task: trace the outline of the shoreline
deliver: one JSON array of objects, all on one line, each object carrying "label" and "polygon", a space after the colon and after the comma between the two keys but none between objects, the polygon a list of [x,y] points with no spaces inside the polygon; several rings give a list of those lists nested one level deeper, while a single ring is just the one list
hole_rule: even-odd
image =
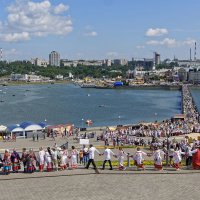
[{"label": "shoreline", "polygon": [[53,84],[51,85],[56,84],[69,84],[73,83],[72,81],[68,80],[58,81],[54,80],[50,82],[32,82],[16,81],[10,81],[8,82],[0,83],[0,86],[5,86],[3,87],[10,86],[14,86],[29,85],[40,85]]}]

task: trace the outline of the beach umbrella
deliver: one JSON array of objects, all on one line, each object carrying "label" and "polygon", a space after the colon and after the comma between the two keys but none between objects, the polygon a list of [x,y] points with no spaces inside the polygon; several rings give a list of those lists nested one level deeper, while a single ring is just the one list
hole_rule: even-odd
[{"label": "beach umbrella", "polygon": [[2,132],[6,131],[7,127],[3,125],[0,125],[0,132]]}]

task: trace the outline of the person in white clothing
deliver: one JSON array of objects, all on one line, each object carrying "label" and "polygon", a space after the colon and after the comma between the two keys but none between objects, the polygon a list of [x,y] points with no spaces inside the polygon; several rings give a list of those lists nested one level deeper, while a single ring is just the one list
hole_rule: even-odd
[{"label": "person in white clothing", "polygon": [[136,153],[132,156],[134,160],[135,166],[136,164],[137,169],[143,169],[144,170],[145,169],[143,163],[143,159],[144,161],[143,156],[143,155],[147,155],[148,154],[140,150],[140,147],[138,147]]},{"label": "person in white clothing", "polygon": [[77,167],[77,156],[79,152],[76,150],[74,146],[72,146],[71,157],[71,165],[72,169],[78,168]]},{"label": "person in white clothing", "polygon": [[52,162],[55,167],[56,171],[58,171],[58,157],[59,151],[58,153],[57,147],[53,147],[52,150]]},{"label": "person in white clothing", "polygon": [[39,149],[39,150],[37,158],[37,160],[39,167],[39,171],[42,172],[43,172],[44,168],[45,160],[45,152],[41,146]]},{"label": "person in white clothing", "polygon": [[116,155],[107,147],[109,146],[104,147],[106,148],[105,151],[100,155],[104,155],[105,157],[102,168],[103,171],[105,169],[105,165],[108,160],[110,166],[110,170],[112,170],[113,169],[111,161],[111,154],[114,155]]},{"label": "person in white clothing", "polygon": [[101,155],[99,151],[94,147],[93,146],[91,143],[90,146],[88,153],[89,151],[89,160],[85,168],[88,169],[91,163],[92,163],[92,164],[95,170],[96,169],[97,169],[96,165],[94,161],[95,152],[96,152],[100,155]]},{"label": "person in white clothing", "polygon": [[127,156],[127,153],[124,152],[122,148],[123,147],[119,147],[119,151],[117,157],[118,157],[119,169],[120,170],[125,170],[124,163],[124,156]]},{"label": "person in white clothing", "polygon": [[67,169],[68,159],[68,152],[65,146],[62,148],[62,151],[60,151],[60,158],[61,156],[60,162],[60,166],[61,170]]},{"label": "person in white clothing", "polygon": [[173,166],[176,170],[180,170],[180,164],[182,159],[181,158],[181,154],[186,154],[184,152],[180,152],[182,151],[178,148],[174,151],[173,156],[173,163],[174,161]]},{"label": "person in white clothing", "polygon": [[159,147],[155,147],[155,150],[153,154],[154,162],[155,171],[156,170],[163,170],[162,160],[162,156],[165,154],[164,151],[163,151],[159,149],[157,148]]},{"label": "person in white clothing", "polygon": [[53,167],[52,160],[52,152],[50,148],[51,147],[48,147],[46,152],[45,155],[45,159],[47,167],[47,172],[48,172],[52,171]]}]

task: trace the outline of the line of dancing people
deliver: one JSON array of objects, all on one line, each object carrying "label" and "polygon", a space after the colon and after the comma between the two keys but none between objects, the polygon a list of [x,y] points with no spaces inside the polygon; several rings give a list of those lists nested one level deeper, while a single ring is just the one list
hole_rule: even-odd
[{"label": "line of dancing people", "polygon": [[45,170],[44,168],[46,165],[46,170],[47,172],[51,172],[55,169],[56,171],[61,170],[67,169],[69,167],[73,169],[77,168],[78,164],[77,163],[77,156],[79,152],[78,152],[74,146],[73,145],[69,155],[67,148],[66,150],[66,147],[61,148],[56,146],[52,148],[48,147],[46,151],[41,147],[40,146],[39,151],[37,155],[35,153],[31,148],[28,152],[24,147],[22,150],[21,156],[14,148],[12,153],[7,149],[5,152],[3,157],[0,156],[0,161],[3,173],[7,175],[11,172],[18,173],[21,168],[21,165],[23,165],[24,173],[32,173],[35,171],[37,166],[40,172],[42,172]]},{"label": "line of dancing people", "polygon": [[[89,160],[87,164],[86,169],[88,169],[90,164],[92,163],[95,170],[97,168],[94,159],[95,152],[97,152],[100,156],[102,155],[106,156],[105,157],[102,168],[104,171],[106,162],[108,162],[111,170],[113,169],[111,160],[111,156],[118,158],[118,169],[121,170],[125,170],[124,161],[125,158],[128,157],[132,158],[137,169],[138,170],[145,170],[145,167],[143,163],[144,159],[144,155],[145,156],[153,157],[155,170],[163,170],[163,164],[164,156],[166,156],[166,154],[163,150],[158,148],[159,147],[155,147],[153,152],[147,153],[141,150],[140,147],[137,147],[137,151],[132,155],[130,155],[123,150],[120,146],[117,154],[116,154],[110,149],[106,145],[104,153],[100,153],[96,148],[91,145],[90,144],[89,155]],[[182,155],[184,155],[186,159],[186,165],[192,164],[193,169],[200,169],[200,146],[195,146],[194,150],[190,149],[188,151],[182,152],[180,148],[179,147],[175,147],[172,152],[172,148],[169,156],[170,160],[169,161],[171,166],[175,168],[176,170],[180,170],[181,168]]]},{"label": "line of dancing people", "polygon": [[[90,145],[88,149],[85,145],[79,152],[73,145],[70,154],[65,147],[62,148],[55,146],[52,148],[48,147],[46,151],[41,147],[37,156],[31,148],[28,152],[24,147],[21,156],[14,148],[12,153],[9,152],[9,150],[5,150],[3,158],[0,155],[0,166],[4,168],[2,170],[4,174],[8,174],[12,171],[17,174],[20,169],[23,163],[24,173],[33,173],[36,169],[37,166],[40,172],[45,171],[44,167],[46,166],[46,170],[48,172],[62,170],[64,170],[68,168],[75,169],[78,167],[78,156],[81,152],[85,152],[83,157],[85,157],[82,161],[84,160],[85,167],[87,170],[92,162],[94,169],[97,169],[94,159],[96,151],[100,156],[105,156],[102,168],[104,171],[106,162],[108,162],[110,166],[110,170],[113,170],[111,159],[112,156],[118,159],[118,170],[125,170],[124,161],[127,156],[133,159],[134,163],[138,170],[140,169],[142,170],[146,169],[143,163],[145,156],[153,157],[155,170],[163,170],[163,161],[166,154],[162,149],[155,147],[153,152],[146,153],[139,148],[141,147],[137,147],[137,151],[132,155],[127,154],[120,146],[116,154],[106,145],[104,152],[100,153],[93,145]],[[172,168],[173,166],[176,170],[180,170],[181,168],[182,155],[184,155],[186,159],[186,164],[192,164],[193,169],[200,169],[200,144],[194,148],[188,151],[182,152],[180,148],[176,147],[175,149],[169,151],[169,162],[173,161]],[[80,159],[81,162],[81,156]]]}]

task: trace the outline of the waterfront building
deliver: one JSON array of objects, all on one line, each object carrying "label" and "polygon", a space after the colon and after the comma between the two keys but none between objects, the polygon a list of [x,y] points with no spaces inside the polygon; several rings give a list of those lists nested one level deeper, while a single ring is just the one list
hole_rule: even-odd
[{"label": "waterfront building", "polygon": [[200,83],[200,68],[195,68],[193,69],[189,69],[188,80],[189,82],[196,83]]},{"label": "waterfront building", "polygon": [[180,81],[182,82],[187,81],[187,73],[186,69],[182,68],[181,67],[178,71],[179,82]]},{"label": "waterfront building", "polygon": [[69,78],[73,79],[74,77],[72,73],[70,71],[69,73]]},{"label": "waterfront building", "polygon": [[35,82],[48,81],[51,79],[47,77],[44,77],[33,74],[11,74],[10,78],[12,82],[13,81],[18,81],[31,82]]},{"label": "waterfront building", "polygon": [[59,74],[60,75],[56,75],[55,78],[55,79],[59,80],[63,80],[64,78],[64,76]]},{"label": "waterfront building", "polygon": [[49,62],[43,59],[36,58],[32,58],[31,61],[32,64],[36,66],[45,67],[47,67],[49,63]]},{"label": "waterfront building", "polygon": [[138,70],[138,68],[136,67],[133,72],[134,74],[134,78],[139,77],[144,77],[144,75],[148,72],[143,70]]},{"label": "waterfront building", "polygon": [[60,65],[60,54],[58,52],[54,51],[52,51],[49,55],[49,62],[50,66],[54,66],[59,67]]},{"label": "waterfront building", "polygon": [[126,78],[131,79],[135,78],[134,77],[134,70],[128,70],[126,73]]},{"label": "waterfront building", "polygon": [[153,59],[149,59],[145,58],[143,59],[136,60],[132,61],[134,62],[136,67],[138,68],[142,68],[144,70],[148,71],[153,69],[154,63]]},{"label": "waterfront building", "polygon": [[43,59],[36,58],[35,61],[34,65],[37,66],[43,67],[47,67],[49,63],[49,62]]},{"label": "waterfront building", "polygon": [[11,74],[10,79],[11,77],[11,81],[26,81],[25,76],[26,75],[18,74]]}]

